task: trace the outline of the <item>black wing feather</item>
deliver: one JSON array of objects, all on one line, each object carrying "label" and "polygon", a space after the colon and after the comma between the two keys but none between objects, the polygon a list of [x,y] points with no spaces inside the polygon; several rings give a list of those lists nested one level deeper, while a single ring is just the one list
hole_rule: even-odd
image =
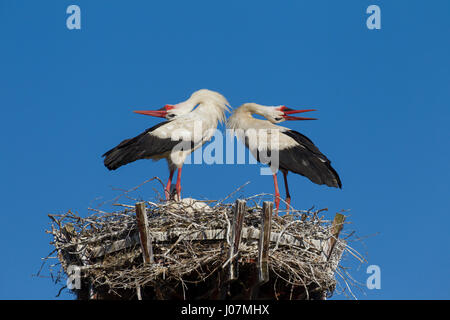
[{"label": "black wing feather", "polygon": [[335,169],[331,165],[331,161],[323,154],[320,151],[309,138],[298,132],[293,130],[283,131],[283,133],[294,139],[299,145],[294,147],[280,150],[280,169],[284,170],[288,170],[306,177],[316,184],[324,184],[331,187],[337,187],[341,188],[342,184],[339,176]]},{"label": "black wing feather", "polygon": [[[338,174],[331,165],[331,161],[324,155],[320,151],[309,138],[298,132],[293,130],[288,130],[282,132],[296,141],[299,145],[289,148],[279,150],[279,169],[296,173],[308,178],[313,182],[320,185],[324,184],[331,187],[342,187],[341,181]],[[268,153],[260,156],[259,150],[257,154],[257,161],[265,163],[262,159],[270,159],[270,152],[266,152]],[[248,148],[248,142],[246,139],[246,144]]]},{"label": "black wing feather", "polygon": [[154,126],[146,130],[136,137],[122,141],[119,145],[103,154],[104,160],[104,165],[110,170],[114,170],[122,166],[140,159],[144,159],[171,151],[180,141],[174,141],[169,138],[162,139],[150,134],[149,133],[162,126],[168,123],[170,121],[165,121]]}]

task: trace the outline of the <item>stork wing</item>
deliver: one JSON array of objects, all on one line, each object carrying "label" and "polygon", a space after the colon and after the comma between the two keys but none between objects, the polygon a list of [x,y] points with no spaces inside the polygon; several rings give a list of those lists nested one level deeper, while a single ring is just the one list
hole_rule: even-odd
[{"label": "stork wing", "polygon": [[293,130],[282,131],[282,133],[294,139],[297,144],[279,150],[279,169],[291,171],[309,178],[313,182],[317,184],[325,184],[331,187],[342,187],[341,181],[339,175],[331,165],[331,161],[324,155],[320,151],[313,143],[310,139],[298,132]]},{"label": "stork wing", "polygon": [[108,151],[103,155],[104,159],[104,165],[110,170],[114,170],[124,165],[140,159],[144,159],[166,154],[183,141],[181,137],[179,139],[173,140],[171,136],[163,133],[168,131],[163,128],[169,126],[170,126],[171,121],[166,121],[156,125],[153,127],[146,130],[136,137],[122,141],[118,146]]}]

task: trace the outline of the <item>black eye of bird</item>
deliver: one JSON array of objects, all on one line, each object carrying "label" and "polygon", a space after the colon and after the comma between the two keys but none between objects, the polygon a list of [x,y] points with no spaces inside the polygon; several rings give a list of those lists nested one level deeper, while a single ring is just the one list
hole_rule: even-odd
[{"label": "black eye of bird", "polygon": [[279,121],[283,119],[282,117],[279,117],[275,118],[275,121]]},{"label": "black eye of bird", "polygon": [[167,117],[168,118],[172,118],[176,115],[172,114],[167,114],[166,118]]}]

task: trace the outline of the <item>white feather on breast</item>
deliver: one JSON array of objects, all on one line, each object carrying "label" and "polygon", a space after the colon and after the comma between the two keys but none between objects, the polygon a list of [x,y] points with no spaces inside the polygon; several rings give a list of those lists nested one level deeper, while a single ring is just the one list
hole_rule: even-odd
[{"label": "white feather on breast", "polygon": [[188,155],[192,152],[199,148],[213,137],[217,126],[217,120],[215,123],[206,117],[200,118],[196,115],[191,113],[180,117],[166,124],[159,127],[150,133],[155,136],[162,139],[170,139],[173,141],[180,141],[184,142],[173,148],[169,154],[164,155],[168,160],[171,163],[180,168]]}]

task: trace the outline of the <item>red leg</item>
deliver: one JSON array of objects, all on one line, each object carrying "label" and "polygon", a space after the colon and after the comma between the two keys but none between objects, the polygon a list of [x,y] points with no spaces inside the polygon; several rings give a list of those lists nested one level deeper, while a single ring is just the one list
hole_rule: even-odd
[{"label": "red leg", "polygon": [[169,179],[166,186],[165,190],[165,194],[166,200],[170,200],[170,193],[171,183],[173,176],[175,170],[173,169],[168,169],[170,170]]},{"label": "red leg", "polygon": [[182,167],[180,167],[179,169],[178,167],[177,179],[176,186],[176,190],[178,198],[178,201],[181,201],[181,177]]},{"label": "red leg", "polygon": [[284,179],[286,194],[286,200],[287,206],[286,210],[289,210],[290,206],[291,198],[289,191],[288,185],[287,178],[288,171],[283,171]]},{"label": "red leg", "polygon": [[278,215],[279,206],[280,200],[279,187],[278,189],[277,177],[275,173],[273,176],[274,180],[275,194],[275,201],[276,211],[276,215]]}]

